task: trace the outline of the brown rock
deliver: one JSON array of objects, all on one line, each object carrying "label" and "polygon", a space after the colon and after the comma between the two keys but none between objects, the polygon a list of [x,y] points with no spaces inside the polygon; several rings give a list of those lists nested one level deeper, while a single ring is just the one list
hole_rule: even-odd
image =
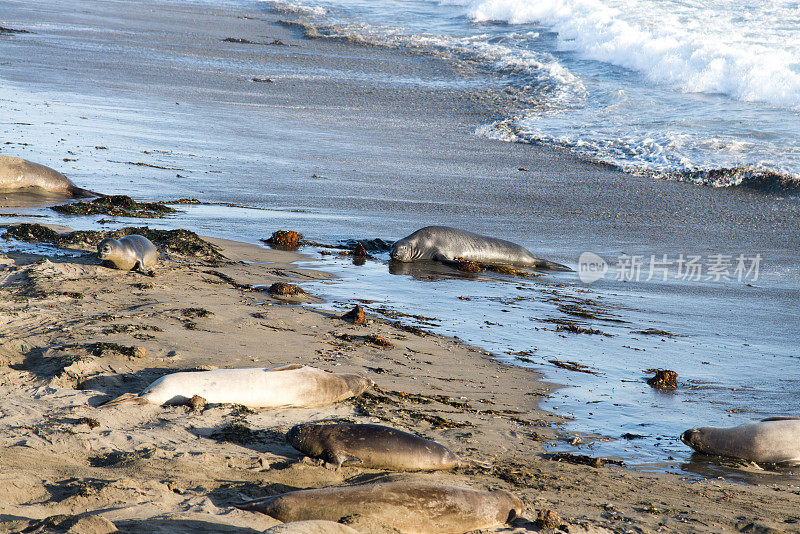
[{"label": "brown rock", "polygon": [[352,253],[354,257],[367,257],[368,255],[367,251],[361,243],[357,243],[357,244],[353,250]]},{"label": "brown rock", "polygon": [[562,525],[563,522],[557,512],[547,509],[543,509],[537,511],[537,518],[534,522],[537,527],[541,529],[552,528],[557,528]]},{"label": "brown rock", "polygon": [[678,375],[674,370],[658,370],[654,376],[647,380],[648,385],[657,389],[667,390],[676,389],[678,385],[677,381]]},{"label": "brown rock", "polygon": [[277,230],[279,231],[274,232],[270,238],[266,240],[267,243],[273,246],[281,247],[291,249],[296,249],[298,246],[303,236],[297,232],[291,231]]},{"label": "brown rock", "polygon": [[366,319],[365,314],[363,309],[360,305],[356,305],[352,310],[348,312],[341,316],[341,319],[351,322],[355,325],[366,325]]},{"label": "brown rock", "polygon": [[137,358],[146,358],[147,356],[147,351],[145,347],[141,346],[134,346],[133,349],[133,356]]},{"label": "brown rock", "polygon": [[279,296],[292,296],[302,294],[306,294],[304,290],[298,286],[282,282],[277,282],[268,287],[268,293],[272,295]]}]

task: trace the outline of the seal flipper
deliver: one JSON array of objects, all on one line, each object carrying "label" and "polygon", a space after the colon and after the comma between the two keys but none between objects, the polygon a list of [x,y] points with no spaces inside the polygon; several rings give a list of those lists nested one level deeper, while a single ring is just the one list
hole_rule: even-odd
[{"label": "seal flipper", "polygon": [[327,450],[319,457],[323,460],[325,468],[337,470],[345,464],[361,464],[362,460],[360,458],[344,453]]},{"label": "seal flipper", "polygon": [[126,393],[116,398],[106,402],[98,406],[98,408],[104,408],[113,406],[117,406],[123,404],[137,404],[141,405],[145,404],[149,404],[149,401],[145,398],[137,394],[131,393]]}]

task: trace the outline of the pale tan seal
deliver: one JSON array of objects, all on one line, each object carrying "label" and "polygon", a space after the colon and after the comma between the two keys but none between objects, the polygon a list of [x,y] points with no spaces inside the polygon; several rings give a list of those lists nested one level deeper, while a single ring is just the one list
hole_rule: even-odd
[{"label": "pale tan seal", "polygon": [[474,463],[463,459],[444,446],[416,435],[385,426],[372,424],[335,424],[323,425],[307,423],[294,426],[287,434],[287,440],[294,448],[310,457],[321,459],[338,469],[344,464],[356,464],[360,467],[402,471],[451,469]]},{"label": "pale tan seal", "polygon": [[308,521],[301,521],[286,523],[272,527],[264,531],[264,534],[360,534],[356,530],[346,525],[339,523],[328,521],[310,520]]},{"label": "pale tan seal", "polygon": [[117,240],[110,238],[103,239],[97,246],[97,258],[118,269],[125,270],[136,270],[145,272],[156,264],[158,260],[158,253],[156,248],[150,240],[141,235],[133,234]]},{"label": "pale tan seal", "polygon": [[772,417],[761,421],[728,428],[708,427],[687,430],[680,436],[683,442],[697,451],[708,454],[739,458],[758,463],[800,465],[800,418],[784,417]]},{"label": "pale tan seal", "polygon": [[140,404],[149,403],[161,405],[186,403],[195,395],[203,397],[207,403],[223,403],[238,404],[255,408],[309,408],[329,405],[353,396],[357,396],[373,385],[371,380],[360,375],[329,373],[317,368],[301,365],[286,365],[274,368],[255,368],[221,369],[209,371],[172,373],[159,378],[138,395],[126,394],[103,405],[110,406],[132,401]]},{"label": "pale tan seal", "polygon": [[441,485],[407,482],[390,482],[363,485],[294,491],[241,504],[239,508],[261,512],[285,522],[313,519],[335,521],[348,517],[348,523],[358,530],[360,519],[367,524],[376,522],[409,534],[453,534],[502,525],[522,513],[523,505],[519,498],[505,490],[484,491]]},{"label": "pale tan seal", "polygon": [[100,196],[98,194],[78,187],[62,174],[48,167],[19,158],[0,155],[0,192],[22,191],[39,192],[78,197]]},{"label": "pale tan seal", "polygon": [[538,269],[571,270],[566,266],[538,258],[525,248],[512,242],[444,226],[427,226],[394,243],[389,255],[394,261],[409,262],[422,260],[453,261],[460,259],[476,263],[518,265]]}]

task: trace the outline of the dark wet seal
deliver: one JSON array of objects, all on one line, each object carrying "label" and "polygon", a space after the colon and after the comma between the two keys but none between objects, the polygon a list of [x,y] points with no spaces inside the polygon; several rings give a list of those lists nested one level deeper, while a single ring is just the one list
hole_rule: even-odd
[{"label": "dark wet seal", "polygon": [[59,213],[71,215],[96,215],[100,214],[121,217],[144,218],[162,218],[170,214],[177,213],[176,209],[157,202],[138,202],[125,195],[112,195],[91,200],[54,206],[50,208]]},{"label": "dark wet seal", "polygon": [[675,390],[678,386],[678,375],[675,371],[669,370],[662,369],[655,371],[655,375],[647,380],[647,384],[656,389],[665,390]]},{"label": "dark wet seal", "polygon": [[336,521],[348,517],[348,524],[359,530],[359,524],[365,525],[378,523],[403,532],[424,532],[428,534],[440,534],[469,531],[495,527],[516,519],[523,511],[523,503],[518,497],[504,490],[484,491],[440,485],[406,482],[382,483],[295,491],[235,505],[241,509],[261,512],[284,522],[314,519]]},{"label": "dark wet seal", "polygon": [[385,426],[372,424],[351,424],[347,423],[323,425],[307,423],[294,426],[287,434],[287,440],[294,448],[310,457],[320,459],[337,470],[343,465],[358,465],[359,467],[400,471],[433,470],[445,470],[471,464],[442,445],[407,432]]}]

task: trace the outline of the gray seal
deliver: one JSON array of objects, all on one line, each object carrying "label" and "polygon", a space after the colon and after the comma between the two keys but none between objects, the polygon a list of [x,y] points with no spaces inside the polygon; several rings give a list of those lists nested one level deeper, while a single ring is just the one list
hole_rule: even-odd
[{"label": "gray seal", "polygon": [[154,266],[158,259],[158,253],[156,248],[150,240],[140,235],[132,234],[118,240],[107,238],[101,241],[97,247],[97,256],[101,261],[106,262],[121,270],[137,270],[143,272]]},{"label": "gray seal", "polygon": [[503,264],[516,265],[539,269],[571,270],[563,265],[538,258],[525,248],[512,242],[444,226],[428,226],[417,231],[393,244],[390,255],[393,260],[404,262],[410,262],[422,260],[453,261],[460,259],[483,264]]},{"label": "gray seal", "polygon": [[403,431],[381,425],[369,424],[336,424],[324,425],[307,423],[294,426],[287,434],[287,440],[294,448],[310,457],[319,458],[338,469],[344,464],[357,464],[361,467],[402,471],[451,469],[469,464],[447,448],[437,443]]},{"label": "gray seal", "polygon": [[347,517],[352,520],[347,523],[358,531],[360,522],[383,525],[410,534],[452,534],[499,526],[516,518],[524,510],[520,498],[504,490],[484,491],[442,485],[408,482],[389,482],[296,491],[247,502],[236,506],[242,509],[261,512],[284,522],[316,519],[334,521]]},{"label": "gray seal", "polygon": [[685,431],[681,436],[681,440],[696,451],[708,454],[739,458],[758,463],[793,465],[800,465],[800,418],[786,417],[775,417],[730,428],[704,427]]},{"label": "gray seal", "polygon": [[0,155],[0,192],[22,191],[41,192],[76,197],[84,197],[101,196],[96,193],[78,187],[62,174],[48,167],[19,158]]}]

